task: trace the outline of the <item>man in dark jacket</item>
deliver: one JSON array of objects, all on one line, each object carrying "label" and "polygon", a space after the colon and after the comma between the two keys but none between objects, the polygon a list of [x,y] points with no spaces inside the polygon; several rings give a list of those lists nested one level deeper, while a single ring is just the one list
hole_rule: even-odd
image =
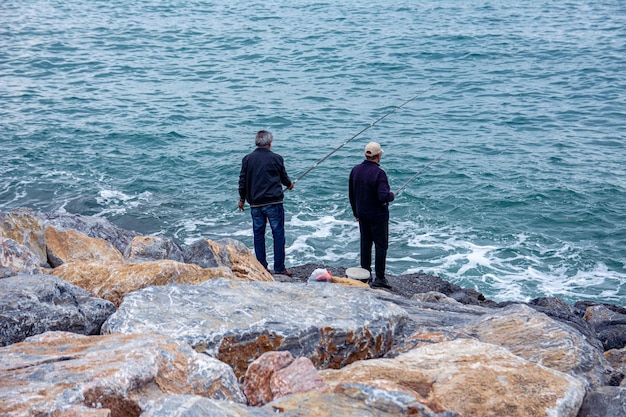
[{"label": "man in dark jacket", "polygon": [[352,169],[349,179],[349,199],[355,219],[359,222],[360,238],[360,257],[361,267],[371,272],[372,245],[375,245],[375,278],[370,282],[372,287],[392,288],[385,277],[386,257],[388,246],[389,214],[388,203],[394,200],[394,193],[390,191],[387,175],[379,166],[383,151],[379,144],[375,142],[371,142],[365,146],[365,160]]},{"label": "man in dark jacket", "polygon": [[276,274],[292,275],[285,267],[285,235],[284,226],[283,191],[282,184],[290,190],[294,188],[294,184],[286,173],[283,158],[270,150],[273,138],[270,132],[262,130],[257,133],[255,139],[256,149],[242,159],[242,165],[239,180],[239,191],[240,199],[238,203],[239,210],[244,210],[245,200],[250,204],[253,227],[255,257],[267,269],[265,238],[266,225],[269,220],[272,232],[274,248],[274,270]]}]

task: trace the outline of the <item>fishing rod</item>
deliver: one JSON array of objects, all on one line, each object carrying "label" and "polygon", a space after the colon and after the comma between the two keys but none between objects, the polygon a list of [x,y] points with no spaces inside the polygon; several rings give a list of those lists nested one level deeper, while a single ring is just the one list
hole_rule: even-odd
[{"label": "fishing rod", "polygon": [[320,160],[314,164],[296,179],[293,183],[294,184],[296,183],[305,176],[327,159],[344,146],[381,121],[385,118],[404,106],[409,103],[413,101],[425,93],[435,87],[432,86],[422,91],[413,97],[407,100],[389,112],[382,116],[372,123],[344,142]]},{"label": "fishing rod", "polygon": [[395,197],[399,196],[399,195],[403,189],[423,172],[435,162],[442,158],[443,156],[452,150],[453,149],[448,149],[441,154],[435,159],[433,160],[425,166],[402,185],[395,193]]}]

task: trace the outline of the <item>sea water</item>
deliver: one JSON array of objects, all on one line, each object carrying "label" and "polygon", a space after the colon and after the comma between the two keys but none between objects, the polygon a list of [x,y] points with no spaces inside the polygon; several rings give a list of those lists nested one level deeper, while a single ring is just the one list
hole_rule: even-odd
[{"label": "sea water", "polygon": [[347,178],[352,167],[363,159],[363,147],[370,141],[378,141],[385,151],[381,162],[395,191],[421,171],[390,206],[389,274],[426,272],[479,291],[494,300],[524,300],[551,295],[572,302],[582,299],[626,305],[626,3],[620,0],[520,1],[510,0],[368,1],[213,1],[173,0],[105,1],[11,0],[0,3],[0,210],[27,207],[44,212],[64,212],[103,217],[120,226],[143,233],[166,235],[184,246],[200,238],[235,238],[253,248],[250,211],[237,211],[240,159],[254,148],[255,131],[266,128],[274,133],[273,150],[282,155],[293,180],[324,159],[285,194],[287,266],[314,263],[347,267],[359,265],[359,233],[347,200]]}]

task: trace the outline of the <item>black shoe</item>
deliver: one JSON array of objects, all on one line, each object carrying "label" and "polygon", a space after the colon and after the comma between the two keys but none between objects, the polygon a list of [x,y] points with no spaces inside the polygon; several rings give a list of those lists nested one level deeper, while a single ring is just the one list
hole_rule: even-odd
[{"label": "black shoe", "polygon": [[376,278],[369,285],[373,288],[383,288],[391,290],[393,288],[392,287],[386,279],[382,279]]},{"label": "black shoe", "polygon": [[284,276],[292,277],[293,274],[291,270],[286,269],[284,270],[279,272],[277,271],[274,272],[275,275],[286,275]]}]

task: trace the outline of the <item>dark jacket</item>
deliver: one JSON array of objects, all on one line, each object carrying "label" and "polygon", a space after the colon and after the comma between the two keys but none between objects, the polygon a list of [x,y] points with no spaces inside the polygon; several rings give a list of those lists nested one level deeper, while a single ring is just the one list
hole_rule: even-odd
[{"label": "dark jacket", "polygon": [[258,207],[273,204],[279,204],[283,202],[283,190],[282,185],[287,187],[292,183],[285,170],[283,158],[279,155],[266,148],[257,148],[242,159],[242,165],[239,180],[239,191],[240,199],[248,202],[251,207]]},{"label": "dark jacket", "polygon": [[355,166],[351,171],[349,179],[349,198],[353,213],[355,217],[365,221],[389,221],[389,216],[388,203],[394,200],[395,196],[390,190],[386,173],[380,168],[378,163],[366,160]]}]

